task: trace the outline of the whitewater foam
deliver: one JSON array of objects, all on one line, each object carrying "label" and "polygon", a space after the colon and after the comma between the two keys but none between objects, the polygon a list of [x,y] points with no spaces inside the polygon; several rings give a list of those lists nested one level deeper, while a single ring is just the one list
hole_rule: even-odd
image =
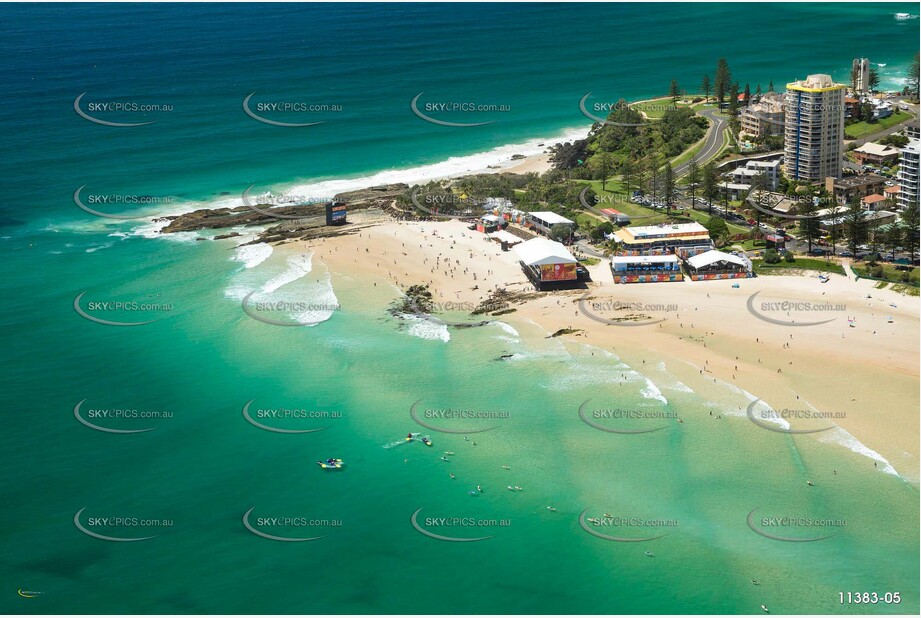
[{"label": "whitewater foam", "polygon": [[261,243],[253,245],[241,245],[237,247],[231,259],[238,262],[242,262],[247,269],[257,266],[266,260],[273,252],[272,246],[265,243]]},{"label": "whitewater foam", "polygon": [[[320,179],[275,187],[252,194],[254,198],[260,195],[272,195],[279,199],[286,196],[309,197],[328,199],[340,193],[381,185],[398,183],[421,184],[434,180],[448,179],[463,175],[500,171],[521,163],[515,155],[532,156],[540,154],[546,150],[548,144],[585,139],[589,129],[583,126],[566,129],[550,137],[536,138],[519,143],[507,144],[469,155],[452,157],[437,163],[401,169],[384,170],[362,176]],[[161,234],[161,230],[170,222],[167,218],[203,209],[236,208],[244,205],[242,191],[239,195],[222,195],[211,200],[200,200],[184,202],[177,201],[158,212],[155,219],[146,220],[134,226],[131,235],[147,238],[168,238],[179,241],[193,241],[200,236],[193,232]],[[112,225],[111,221],[94,222],[96,226]],[[85,226],[85,222],[73,222],[73,226]]]},{"label": "whitewater foam", "polygon": [[846,448],[857,454],[870,458],[882,465],[876,467],[883,472],[893,475],[898,476],[898,472],[894,468],[883,456],[866,446],[845,430],[837,426],[836,428],[823,433],[819,441],[826,443],[837,444]]},{"label": "whitewater foam", "polygon": [[401,318],[406,322],[406,327],[405,332],[409,335],[428,340],[439,340],[445,342],[449,342],[451,338],[446,324],[430,319],[425,318],[410,314],[401,314]]}]

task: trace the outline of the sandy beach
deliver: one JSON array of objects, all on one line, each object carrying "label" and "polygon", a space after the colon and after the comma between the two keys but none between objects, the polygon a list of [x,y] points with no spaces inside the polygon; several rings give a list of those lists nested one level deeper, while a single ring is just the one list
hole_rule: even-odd
[{"label": "sandy beach", "polygon": [[[564,327],[577,330],[566,338],[611,351],[642,373],[663,362],[665,370],[708,399],[715,400],[728,384],[759,397],[775,409],[808,409],[836,415],[833,422],[862,444],[850,446],[868,455],[867,465],[885,466],[864,449],[870,449],[883,458],[906,480],[918,484],[918,368],[919,312],[917,300],[886,289],[876,290],[870,280],[854,281],[836,274],[824,285],[813,275],[764,276],[740,281],[737,289],[728,281],[614,285],[606,261],[590,268],[593,280],[589,285],[590,302],[578,305],[586,290],[536,293],[500,319],[520,329],[534,322],[550,334]],[[496,288],[522,293],[533,293],[512,251],[502,253],[500,245],[458,221],[400,223],[373,217],[354,234],[286,245],[286,250],[311,251],[337,276],[341,275],[404,289],[413,284],[429,284],[435,304],[462,303],[471,309]],[[748,297],[760,291],[755,307],[766,301],[829,303],[835,308],[806,314],[772,312],[769,317],[790,321],[830,321],[813,326],[791,327],[756,318],[747,308]],[[632,315],[629,327],[603,322]],[[629,308],[604,311],[613,302],[631,304]],[[793,419],[791,427],[815,428],[812,418],[804,425]]]}]

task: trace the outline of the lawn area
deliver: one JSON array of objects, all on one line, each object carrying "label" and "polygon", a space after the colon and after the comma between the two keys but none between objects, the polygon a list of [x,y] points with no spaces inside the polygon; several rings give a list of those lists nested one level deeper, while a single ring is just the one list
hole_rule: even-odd
[{"label": "lawn area", "polygon": [[702,149],[706,140],[706,136],[705,136],[691,147],[670,161],[670,163],[673,167],[689,161],[694,156]]},{"label": "lawn area", "polygon": [[750,239],[740,242],[735,242],[733,246],[737,245],[740,246],[743,250],[748,251],[764,250],[766,247],[766,243],[763,239],[759,240]]},{"label": "lawn area", "polygon": [[665,111],[677,107],[689,107],[689,105],[680,100],[676,103],[673,103],[672,99],[667,97],[666,97],[638,103],[629,104],[631,108],[644,113],[650,119],[661,119]]},{"label": "lawn area", "polygon": [[906,271],[898,270],[894,265],[881,263],[874,267],[862,263],[850,265],[852,269],[860,278],[876,279],[896,283],[902,283],[915,286],[919,286],[919,269],[916,267],[907,272],[909,280],[905,280]]},{"label": "lawn area", "polygon": [[609,180],[607,183],[608,191],[601,190],[601,181],[580,181],[580,184],[589,184],[598,196],[605,199],[595,205],[598,208],[613,208],[628,215],[638,225],[653,225],[664,222],[667,218],[664,213],[630,202],[622,182],[618,180]]},{"label": "lawn area", "polygon": [[578,213],[575,217],[575,221],[579,229],[584,229],[589,230],[606,221],[607,219],[589,212],[583,212]]},{"label": "lawn area", "polygon": [[858,139],[888,128],[911,118],[913,115],[901,110],[896,110],[892,115],[888,117],[873,123],[865,122],[860,122],[845,126],[845,140]]},{"label": "lawn area", "polygon": [[[698,211],[694,210],[687,213],[690,218],[702,224],[706,224],[706,223],[710,217],[705,211]],[[731,235],[748,233],[749,229],[727,221],[727,226]]]},{"label": "lawn area", "polygon": [[782,261],[776,264],[766,264],[760,259],[753,260],[754,272],[759,275],[770,275],[777,274],[781,275],[792,274],[799,274],[805,271],[812,271],[827,272],[844,276],[844,269],[840,264],[822,259],[812,258],[796,258],[793,262],[789,262]]}]

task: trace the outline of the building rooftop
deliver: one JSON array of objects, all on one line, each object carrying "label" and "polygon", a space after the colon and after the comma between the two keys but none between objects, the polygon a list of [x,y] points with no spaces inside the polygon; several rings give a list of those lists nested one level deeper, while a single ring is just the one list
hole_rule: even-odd
[{"label": "building rooftop", "polygon": [[891,211],[881,210],[879,211],[870,212],[866,215],[866,219],[871,220],[893,218],[891,217],[896,217],[896,213]]},{"label": "building rooftop", "polygon": [[887,199],[885,196],[878,194],[873,194],[866,196],[862,199],[863,203],[868,204],[872,204],[881,202]]},{"label": "building rooftop", "polygon": [[665,224],[650,226],[641,226],[628,228],[634,238],[641,239],[645,237],[665,237],[673,235],[681,235],[708,234],[708,230],[702,225],[696,222],[691,223],[675,224]]},{"label": "building rooftop", "polygon": [[814,74],[808,76],[805,80],[801,80],[793,82],[787,84],[787,90],[793,90],[811,92],[821,92],[842,89],[846,89],[845,84],[836,84],[832,79],[830,75],[824,74]]},{"label": "building rooftop", "polygon": [[558,242],[547,239],[538,237],[526,241],[516,246],[514,250],[519,259],[527,265],[531,266],[548,264],[575,263],[577,261],[564,245]]},{"label": "building rooftop", "polygon": [[921,139],[915,138],[910,138],[908,143],[902,149],[903,154],[906,151],[917,154],[921,149]]},{"label": "building rooftop", "polygon": [[741,191],[748,190],[751,186],[750,184],[738,183],[723,182],[719,183],[719,187],[734,191]]},{"label": "building rooftop", "polygon": [[708,266],[721,261],[729,262],[741,266],[747,266],[746,261],[737,256],[716,250],[711,250],[688,258],[687,262],[692,268],[697,269]]},{"label": "building rooftop", "polygon": [[854,150],[855,152],[866,153],[875,156],[892,156],[898,154],[899,149],[894,147],[873,142],[869,142]]},{"label": "building rooftop", "polygon": [[562,223],[565,224],[573,224],[574,222],[553,212],[547,211],[535,211],[528,214],[537,218],[551,225]]},{"label": "building rooftop", "polygon": [[654,255],[632,256],[615,256],[611,258],[611,264],[644,264],[667,263],[674,263],[678,261],[678,257],[673,254],[668,255]]},{"label": "building rooftop", "polygon": [[834,187],[843,189],[860,187],[872,184],[880,184],[885,182],[885,178],[876,174],[860,174],[862,175],[851,176],[840,178],[836,178],[834,182]]}]

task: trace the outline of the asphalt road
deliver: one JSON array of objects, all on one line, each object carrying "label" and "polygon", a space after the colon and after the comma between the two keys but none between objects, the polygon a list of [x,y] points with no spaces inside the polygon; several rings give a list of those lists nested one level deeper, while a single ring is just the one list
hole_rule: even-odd
[{"label": "asphalt road", "polygon": [[718,109],[712,108],[701,111],[699,115],[707,118],[711,123],[705,138],[705,143],[699,152],[690,160],[675,167],[674,171],[676,178],[683,176],[687,173],[691,160],[695,160],[699,163],[702,164],[714,157],[724,146],[726,142],[725,137],[725,130],[728,126],[728,121],[716,115]]}]

